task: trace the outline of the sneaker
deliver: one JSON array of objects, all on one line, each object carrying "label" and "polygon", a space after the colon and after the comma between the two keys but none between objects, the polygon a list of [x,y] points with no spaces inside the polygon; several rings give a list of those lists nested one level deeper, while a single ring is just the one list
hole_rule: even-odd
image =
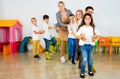
[{"label": "sneaker", "polygon": [[75,65],[75,61],[71,61],[71,63]]},{"label": "sneaker", "polygon": [[85,78],[85,74],[80,74],[80,78]]},{"label": "sneaker", "polygon": [[37,55],[35,55],[34,58],[37,58]]},{"label": "sneaker", "polygon": [[52,60],[51,56],[50,56],[48,51],[46,51],[45,54],[47,60]]},{"label": "sneaker", "polygon": [[35,55],[34,58],[36,59],[40,59],[39,55]]},{"label": "sneaker", "polygon": [[64,56],[63,56],[60,58],[62,63],[65,63],[66,61]]},{"label": "sneaker", "polygon": [[91,76],[94,76],[94,73],[93,72],[89,72],[87,73]]},{"label": "sneaker", "polygon": [[71,54],[68,55],[68,60],[71,60]]},{"label": "sneaker", "polygon": [[40,58],[40,56],[38,55],[36,55],[36,58]]}]

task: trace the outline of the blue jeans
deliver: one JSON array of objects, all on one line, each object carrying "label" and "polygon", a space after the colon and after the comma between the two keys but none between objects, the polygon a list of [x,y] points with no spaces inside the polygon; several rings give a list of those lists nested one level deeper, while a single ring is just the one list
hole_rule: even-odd
[{"label": "blue jeans", "polygon": [[68,54],[72,56],[72,61],[76,60],[75,59],[76,53],[76,39],[74,38],[68,38]]},{"label": "blue jeans", "polygon": [[45,51],[49,51],[49,46],[51,41],[52,43],[52,45],[55,46],[56,45],[56,41],[55,38],[51,38],[51,40],[49,40],[45,38],[44,37],[45,45]]},{"label": "blue jeans", "polygon": [[81,73],[83,73],[84,75],[85,71],[86,61],[88,62],[88,72],[91,72],[92,70],[92,57],[93,47],[95,47],[90,44],[86,44],[82,46],[80,46],[82,56],[81,69]]}]

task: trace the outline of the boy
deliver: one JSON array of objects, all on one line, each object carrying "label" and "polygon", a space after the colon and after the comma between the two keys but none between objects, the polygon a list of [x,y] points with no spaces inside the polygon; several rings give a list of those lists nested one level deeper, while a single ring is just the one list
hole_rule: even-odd
[{"label": "boy", "polygon": [[68,38],[68,51],[69,53],[68,60],[71,60],[71,63],[74,64],[75,64],[76,48],[76,41],[75,34],[77,30],[78,25],[77,24],[75,20],[75,16],[72,14],[70,14],[69,19],[70,19],[70,23],[68,27],[68,33],[69,31]]},{"label": "boy", "polygon": [[[56,29],[55,28],[49,25],[49,16],[48,15],[44,15],[43,18],[43,26],[45,27],[43,27],[45,31],[44,35],[45,47],[45,53],[46,59],[51,60],[52,59],[49,54],[49,52],[56,53],[54,50],[54,46],[56,45],[56,41],[52,36],[50,33],[51,28],[52,29]],[[50,47],[50,42],[52,42],[52,45]]]},{"label": "boy", "polygon": [[35,59],[38,58],[39,59],[40,58],[39,53],[39,48],[40,38],[40,34],[42,34],[46,31],[43,30],[40,30],[40,28],[37,24],[37,21],[35,17],[33,17],[32,19],[31,17],[31,22],[33,26],[32,27],[32,33],[33,47],[33,51],[32,51]]},{"label": "boy", "polygon": [[91,6],[87,6],[85,9],[85,13],[88,13],[93,14],[94,10],[95,9]]}]

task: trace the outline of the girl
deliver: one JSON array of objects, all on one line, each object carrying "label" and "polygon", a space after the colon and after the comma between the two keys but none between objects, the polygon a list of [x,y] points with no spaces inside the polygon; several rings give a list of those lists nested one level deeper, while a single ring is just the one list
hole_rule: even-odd
[{"label": "girl", "polygon": [[77,10],[76,13],[76,21],[79,26],[82,20],[83,15],[83,11],[81,10]]},{"label": "girl", "polygon": [[81,78],[85,78],[85,72],[86,60],[88,63],[88,73],[90,76],[94,76],[94,73],[92,71],[92,55],[94,43],[95,42],[99,39],[99,33],[95,28],[95,27],[92,16],[90,15],[92,14],[87,13],[85,14],[84,15],[82,21],[79,27],[78,26],[78,31],[76,35],[76,38],[80,39],[79,42],[80,47],[81,51],[82,58],[81,67],[81,71],[80,76]]},{"label": "girl", "polygon": [[[77,55],[76,56],[76,60],[79,61],[78,67],[81,68],[80,65],[82,59],[81,58],[81,53],[79,43],[79,39],[76,39],[76,45],[77,43],[76,48]],[[76,13],[76,22],[78,26],[79,26],[82,20],[83,15],[83,11],[81,10],[77,10]]]}]

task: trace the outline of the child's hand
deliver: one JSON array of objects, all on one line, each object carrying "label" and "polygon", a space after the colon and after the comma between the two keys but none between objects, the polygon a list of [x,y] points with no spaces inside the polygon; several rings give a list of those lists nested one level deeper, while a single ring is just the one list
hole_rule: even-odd
[{"label": "child's hand", "polygon": [[44,30],[40,30],[39,33],[42,34],[46,31]]},{"label": "child's hand", "polygon": [[53,27],[56,27],[57,24],[53,24]]},{"label": "child's hand", "polygon": [[86,33],[82,33],[81,36],[81,40],[86,41],[85,34]]},{"label": "child's hand", "polygon": [[68,28],[69,24],[66,24],[66,28]]},{"label": "child's hand", "polygon": [[76,36],[76,35],[73,31],[71,34],[75,36]]},{"label": "child's hand", "polygon": [[55,28],[55,30],[59,30],[59,28]]},{"label": "child's hand", "polygon": [[93,35],[91,39],[92,41],[93,42],[97,42],[99,38],[99,36],[98,35],[94,35],[94,37]]}]

